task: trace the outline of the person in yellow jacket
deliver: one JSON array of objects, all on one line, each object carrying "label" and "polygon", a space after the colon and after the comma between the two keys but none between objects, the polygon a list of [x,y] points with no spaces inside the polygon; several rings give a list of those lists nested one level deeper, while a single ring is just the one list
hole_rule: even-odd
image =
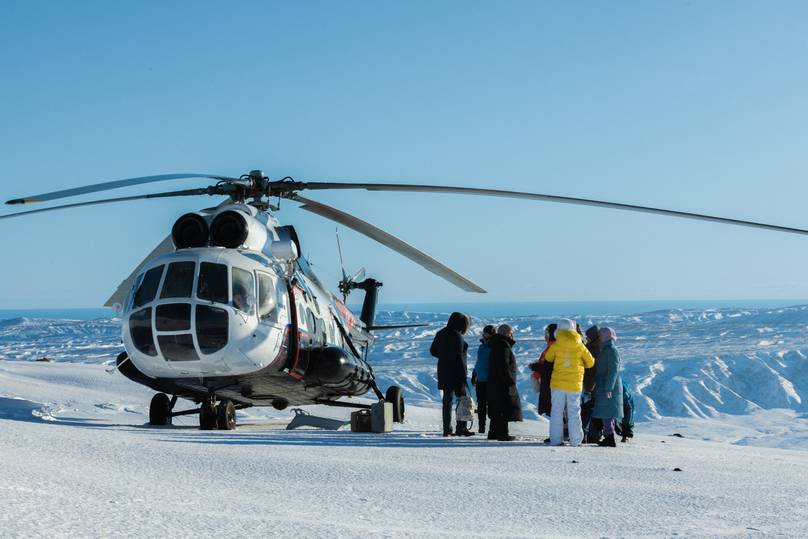
[{"label": "person in yellow jacket", "polygon": [[567,319],[561,319],[556,330],[556,341],[545,356],[545,361],[554,365],[550,385],[552,402],[550,428],[550,445],[563,445],[563,419],[565,411],[567,415],[570,446],[579,446],[583,439],[580,410],[580,403],[584,372],[586,368],[594,367],[595,360],[583,343],[574,321]]}]

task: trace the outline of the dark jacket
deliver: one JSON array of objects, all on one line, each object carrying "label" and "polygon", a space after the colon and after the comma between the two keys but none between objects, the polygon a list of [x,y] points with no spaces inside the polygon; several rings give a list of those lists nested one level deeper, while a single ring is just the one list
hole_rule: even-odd
[{"label": "dark jacket", "polygon": [[[593,417],[606,419],[611,418],[622,418],[624,414],[623,405],[623,386],[620,374],[621,367],[619,353],[612,340],[601,344],[599,357],[596,366],[597,375],[594,396],[594,402]],[[611,399],[605,395],[610,392]]]},{"label": "dark jacket", "polygon": [[489,364],[488,395],[488,403],[489,417],[493,418],[503,415],[507,421],[522,421],[521,402],[516,386],[516,363],[512,348],[515,341],[502,335],[497,334],[490,339],[491,351]]},{"label": "dark jacket", "polygon": [[[538,367],[541,371],[538,414],[549,416],[551,413],[551,390],[550,386],[551,382],[553,367],[553,363],[542,361]],[[545,349],[545,353],[551,347],[554,341],[550,341]]]},{"label": "dark jacket", "polygon": [[468,318],[462,313],[456,312],[451,314],[447,326],[436,333],[430,348],[431,355],[438,358],[437,373],[439,390],[451,390],[463,392],[466,386],[467,370],[467,353],[468,345],[463,338],[463,334],[468,330]]},{"label": "dark jacket", "polygon": [[595,360],[595,367],[585,369],[583,383],[583,392],[592,393],[595,386],[597,362],[600,348],[599,334],[599,330],[598,326],[592,326],[586,330],[587,343],[586,347]]}]

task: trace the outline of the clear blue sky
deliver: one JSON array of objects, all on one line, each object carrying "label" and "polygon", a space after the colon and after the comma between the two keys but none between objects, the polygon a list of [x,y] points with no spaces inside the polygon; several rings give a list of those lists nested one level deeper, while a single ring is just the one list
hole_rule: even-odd
[{"label": "clear blue sky", "polygon": [[[0,24],[0,197],[4,199],[125,177],[172,172],[207,172],[236,175],[258,167],[277,179],[406,181],[500,188],[606,199],[808,227],[808,161],[808,5],[804,2],[587,2],[578,4],[539,2],[16,2],[4,2]],[[808,238],[616,211],[494,199],[356,192],[311,194],[401,236],[491,291],[486,300],[572,300],[808,297]],[[70,210],[0,222],[0,308],[98,306],[184,212],[212,204],[214,200],[195,198]],[[363,265],[384,283],[382,302],[475,301],[481,296],[465,293],[362,236],[343,229],[343,247],[350,269]],[[306,251],[326,282],[336,284],[339,274],[333,224],[285,203],[278,217],[298,227]],[[199,182],[188,180],[158,185],[159,190],[190,188]],[[149,192],[148,186],[107,193],[112,196]]]}]

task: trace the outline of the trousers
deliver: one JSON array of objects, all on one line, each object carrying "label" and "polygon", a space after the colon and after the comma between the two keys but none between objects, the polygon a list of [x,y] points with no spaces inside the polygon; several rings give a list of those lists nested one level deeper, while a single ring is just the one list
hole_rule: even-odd
[{"label": "trousers", "polygon": [[487,405],[487,382],[482,382],[478,380],[475,387],[477,400],[478,424],[480,433],[484,433],[486,426],[486,420],[488,408]]},{"label": "trousers", "polygon": [[[452,407],[455,395],[460,398],[461,394],[461,391],[456,389],[457,390],[443,390],[442,402],[443,406],[442,410],[443,428],[443,433],[449,433],[452,431],[451,427]],[[464,432],[467,428],[467,423],[464,421],[456,421],[456,432]]]},{"label": "trousers", "polygon": [[583,435],[580,410],[581,400],[581,393],[552,388],[551,393],[552,402],[550,426],[550,445],[563,445],[564,418],[565,412],[567,417],[569,438],[570,445],[574,447],[580,445],[583,439]]}]

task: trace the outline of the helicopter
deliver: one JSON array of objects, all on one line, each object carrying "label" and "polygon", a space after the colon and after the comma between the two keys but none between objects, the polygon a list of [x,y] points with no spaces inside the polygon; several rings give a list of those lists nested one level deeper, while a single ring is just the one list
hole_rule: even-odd
[{"label": "helicopter", "polygon": [[[808,235],[808,230],[730,218],[592,199],[493,189],[418,184],[297,181],[289,176],[273,181],[259,169],[237,177],[190,173],[154,175],[118,180],[9,200],[6,205],[30,204],[156,182],[193,178],[215,180],[215,184],[198,188],[96,200],[6,214],[0,220],[49,211],[136,200],[202,195],[225,197],[217,206],[183,214],[176,220],[169,235],[124,279],[104,305],[119,311],[124,352],[117,356],[115,368],[129,379],[156,391],[149,405],[149,424],[170,425],[174,417],[198,413],[200,430],[233,430],[236,426],[236,410],[256,406],[271,406],[281,411],[291,405],[317,404],[368,409],[368,404],[339,399],[373,392],[378,399],[392,404],[394,422],[405,420],[405,399],[399,386],[390,386],[382,394],[367,356],[374,340],[374,332],[425,325],[421,324],[375,325],[375,313],[381,281],[365,276],[364,269],[349,277],[343,266],[338,296],[320,281],[301,249],[301,242],[293,225],[283,224],[276,217],[282,199],[297,202],[301,208],[354,230],[390,248],[465,291],[485,294],[485,289],[401,239],[357,217],[301,195],[300,191],[349,190],[459,194],[512,198],[618,209]],[[356,289],[365,293],[358,316],[345,305],[349,294]],[[195,403],[195,409],[174,410],[180,398]]]}]

